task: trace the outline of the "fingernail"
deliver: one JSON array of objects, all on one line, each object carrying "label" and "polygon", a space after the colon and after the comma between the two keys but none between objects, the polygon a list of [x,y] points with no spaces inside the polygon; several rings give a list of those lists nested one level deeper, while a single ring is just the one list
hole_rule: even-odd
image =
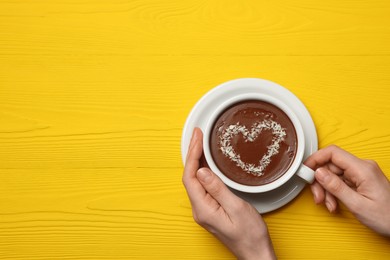
[{"label": "fingernail", "polygon": [[194,128],[191,139],[190,144],[189,150],[190,149],[191,149],[195,143],[197,139],[197,131],[194,129],[196,128]]},{"label": "fingernail", "polygon": [[318,168],[315,175],[317,180],[323,183],[326,182],[329,177],[329,175],[328,171],[322,168]]},{"label": "fingernail", "polygon": [[333,212],[333,210],[332,206],[329,202],[325,202],[325,204],[329,212]]},{"label": "fingernail", "polygon": [[188,149],[188,150],[186,158],[186,162],[188,158],[191,150],[192,150],[196,142],[197,138],[197,134],[195,130],[195,128],[194,128],[190,142]]},{"label": "fingernail", "polygon": [[319,198],[318,193],[315,189],[313,192],[314,202],[317,204],[319,204]]},{"label": "fingernail", "polygon": [[207,182],[211,179],[212,176],[210,171],[204,168],[202,168],[197,171],[197,176],[199,180],[206,183]]}]

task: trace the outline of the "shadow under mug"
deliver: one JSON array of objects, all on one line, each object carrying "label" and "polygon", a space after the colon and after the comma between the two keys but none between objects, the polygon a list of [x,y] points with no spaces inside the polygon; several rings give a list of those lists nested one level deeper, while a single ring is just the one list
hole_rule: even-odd
[{"label": "shadow under mug", "polygon": [[[304,181],[308,183],[313,183],[314,179],[314,171],[303,164],[303,157],[305,150],[305,139],[302,126],[299,120],[292,110],[287,105],[277,98],[259,93],[247,93],[245,94],[238,95],[225,101],[213,111],[208,121],[204,130],[203,146],[205,158],[211,170],[229,187],[242,192],[253,193],[260,193],[270,191],[276,189],[281,186],[296,175],[300,177]],[[213,130],[214,124],[222,112],[236,103],[245,101],[246,100],[257,100],[269,103],[281,109],[289,118],[293,124],[297,135],[297,151],[294,159],[288,170],[279,178],[269,183],[256,186],[245,185],[232,180],[223,174],[216,165],[210,151],[210,136]]]}]

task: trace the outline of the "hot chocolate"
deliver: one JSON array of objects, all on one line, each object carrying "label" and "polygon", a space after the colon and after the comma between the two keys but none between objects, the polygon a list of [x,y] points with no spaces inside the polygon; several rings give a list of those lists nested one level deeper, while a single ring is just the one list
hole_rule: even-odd
[{"label": "hot chocolate", "polygon": [[297,137],[294,126],[290,119],[281,109],[270,103],[258,100],[248,100],[234,104],[222,112],[218,117],[212,128],[210,139],[210,151],[216,165],[222,173],[235,182],[252,186],[263,185],[271,182],[282,176],[289,168],[294,160],[297,150]]}]

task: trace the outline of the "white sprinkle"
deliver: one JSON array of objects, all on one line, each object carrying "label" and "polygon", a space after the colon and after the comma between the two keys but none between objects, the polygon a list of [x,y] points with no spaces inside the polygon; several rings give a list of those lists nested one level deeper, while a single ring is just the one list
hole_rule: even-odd
[{"label": "white sprinkle", "polygon": [[[253,123],[250,133],[246,127],[239,124],[239,123],[230,125],[224,129],[219,137],[221,146],[220,149],[225,156],[226,156],[238,166],[248,173],[257,176],[262,176],[266,168],[271,162],[271,157],[279,153],[280,145],[286,135],[285,129],[278,123],[272,120],[267,120],[267,119],[260,122]],[[258,167],[253,164],[245,163],[240,159],[240,155],[236,153],[232,146],[231,141],[232,138],[240,133],[242,134],[246,142],[253,142],[259,135],[263,129],[272,131],[273,136],[271,145],[267,147],[268,149],[266,154],[264,154],[260,161]]]}]

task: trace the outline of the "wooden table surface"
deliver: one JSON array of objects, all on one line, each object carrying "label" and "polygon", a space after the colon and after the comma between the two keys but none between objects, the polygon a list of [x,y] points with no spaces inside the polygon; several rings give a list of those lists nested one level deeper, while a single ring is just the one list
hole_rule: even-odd
[{"label": "wooden table surface", "polygon": [[[202,95],[224,81],[244,77],[265,78],[285,86],[301,99],[312,115],[318,132],[319,147],[336,144],[360,157],[375,159],[390,178],[390,46],[390,2],[386,0],[311,1],[307,0],[242,1],[224,0],[78,0],[8,0],[0,2],[0,259],[235,259],[226,248],[193,221],[190,204],[181,181],[183,168],[180,149],[181,132],[188,113]],[[324,207],[315,205],[308,186],[297,198],[283,208],[264,215],[279,259],[390,259],[390,241],[374,233],[357,222],[344,207],[336,214],[329,214]]]}]

